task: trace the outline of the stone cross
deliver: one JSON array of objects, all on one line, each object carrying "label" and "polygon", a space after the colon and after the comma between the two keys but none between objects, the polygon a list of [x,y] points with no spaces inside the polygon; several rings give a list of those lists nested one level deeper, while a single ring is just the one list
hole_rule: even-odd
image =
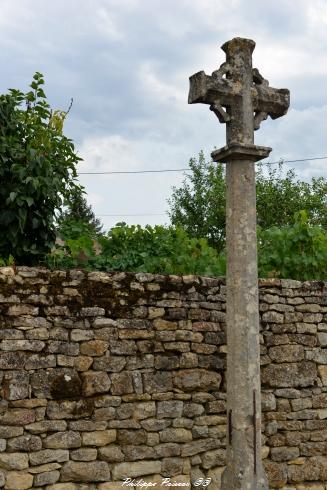
[{"label": "stone cross", "polygon": [[277,89],[269,87],[268,81],[263,78],[257,69],[252,69],[252,53],[256,44],[251,39],[235,38],[223,44],[222,48],[226,55],[226,61],[210,77],[201,71],[190,77],[189,103],[202,103],[209,104],[211,109],[222,123],[226,123],[227,131],[227,145],[212,153],[212,160],[228,164],[226,170],[226,231],[227,253],[227,403],[227,465],[222,477],[222,489],[227,490],[241,489],[255,490],[268,489],[268,484],[261,460],[261,403],[258,288],[256,225],[256,200],[254,163],[269,155],[271,148],[254,145],[254,131],[260,127],[260,123],[269,116],[274,119],[286,114],[289,106],[290,97],[288,89]]}]

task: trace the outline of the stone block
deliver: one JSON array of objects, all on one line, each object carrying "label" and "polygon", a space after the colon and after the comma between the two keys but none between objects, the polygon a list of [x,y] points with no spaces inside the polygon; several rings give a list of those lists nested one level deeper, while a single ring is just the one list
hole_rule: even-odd
[{"label": "stone block", "polygon": [[132,478],[139,477],[147,475],[150,475],[161,472],[161,461],[142,461],[138,462],[131,462],[121,463],[116,465],[113,470],[113,480],[122,480],[126,478]]},{"label": "stone block", "polygon": [[122,447],[122,452],[123,452],[125,456],[125,460],[130,461],[142,460],[147,459],[151,459],[155,457],[155,453],[154,449],[147,444],[148,445],[140,445],[136,446],[132,445],[126,446],[126,445]]},{"label": "stone block", "polygon": [[117,431],[114,429],[110,430],[101,430],[89,432],[83,432],[82,435],[82,440],[83,446],[105,446],[115,441],[117,437]]},{"label": "stone block", "polygon": [[113,372],[119,372],[123,370],[126,365],[127,361],[125,357],[121,356],[103,356],[95,359],[92,366],[94,370],[106,371]]},{"label": "stone block", "polygon": [[23,470],[27,468],[28,468],[29,464],[28,463],[28,455],[24,453],[14,452],[16,453],[0,453],[0,468],[6,470]]},{"label": "stone block", "polygon": [[84,396],[91,396],[95,394],[104,393],[109,391],[111,384],[111,382],[106,372],[94,372],[90,371],[88,372],[84,372],[81,374],[82,382],[83,380],[82,392]]},{"label": "stone block", "polygon": [[159,371],[161,372],[149,373],[143,373],[143,383],[145,392],[150,394],[155,393],[161,393],[171,391],[173,386],[172,383],[172,373],[167,371]]},{"label": "stone block", "polygon": [[182,428],[167,428],[160,432],[160,441],[163,442],[188,442],[192,440],[192,432],[189,430]]},{"label": "stone block", "polygon": [[267,474],[269,481],[269,486],[273,488],[282,488],[286,485],[288,476],[288,468],[286,463],[277,463],[266,459],[263,461],[265,470]]},{"label": "stone block", "polygon": [[107,481],[111,480],[110,475],[110,471],[109,467],[107,463],[103,461],[81,462],[69,461],[63,465],[61,472],[61,481],[65,482],[69,481],[82,482],[89,482],[91,483]]},{"label": "stone block", "polygon": [[125,457],[119,446],[111,445],[103,447],[99,448],[99,459],[102,460],[106,461],[110,463],[123,462]]},{"label": "stone block", "polygon": [[33,476],[28,473],[23,472],[9,471],[6,475],[6,484],[5,489],[8,490],[25,490],[29,489],[33,487]]},{"label": "stone block", "polygon": [[125,445],[139,445],[146,444],[147,440],[147,435],[145,430],[119,430],[118,433],[118,443],[121,447]]},{"label": "stone block", "polygon": [[61,449],[46,449],[30,454],[30,465],[42,465],[47,463],[56,462],[61,463],[69,460],[69,451]]},{"label": "stone block", "polygon": [[69,431],[64,432],[58,432],[52,435],[46,437],[43,442],[44,448],[53,449],[62,449],[77,448],[81,446],[81,437],[79,432]]},{"label": "stone block", "polygon": [[80,448],[73,451],[70,451],[70,458],[75,461],[93,461],[97,459],[97,449],[95,448]]},{"label": "stone block", "polygon": [[133,380],[131,372],[123,372],[121,373],[113,373],[111,376],[111,388],[110,390],[112,395],[121,395],[130,393],[134,393]]},{"label": "stone block", "polygon": [[181,417],[183,412],[183,405],[184,407],[183,401],[175,400],[170,400],[166,401],[158,402],[157,407],[157,416],[159,419],[166,418],[174,418]]},{"label": "stone block", "polygon": [[271,360],[278,363],[291,362],[296,362],[300,361],[304,359],[304,350],[303,346],[299,345],[291,345],[281,345],[269,348],[269,356]]},{"label": "stone block", "polygon": [[[262,392],[261,395],[261,400],[262,410],[263,412],[268,411],[274,411],[276,408],[276,399],[273,393]],[[210,403],[214,403],[216,402],[212,402]]]},{"label": "stone block", "polygon": [[306,361],[303,361],[298,363],[292,363],[272,364],[265,366],[262,370],[262,382],[272,387],[305,387],[314,385],[315,380],[317,375],[315,363]]},{"label": "stone block", "polygon": [[42,487],[40,486],[50,485],[55,483],[59,480],[60,476],[60,472],[56,470],[52,471],[50,471],[42,473],[35,475],[34,480],[34,486],[38,487],[38,486]]},{"label": "stone block", "polygon": [[26,409],[8,409],[5,413],[0,416],[0,425],[19,426],[24,426],[34,422],[35,420],[35,414],[34,410]]},{"label": "stone block", "polygon": [[27,431],[32,433],[33,434],[39,434],[47,432],[61,432],[66,430],[67,426],[67,422],[63,420],[45,420],[43,421],[37,422],[30,424],[28,424],[25,428]]},{"label": "stone block", "polygon": [[81,354],[92,357],[103,356],[107,350],[109,345],[109,343],[105,341],[99,340],[92,340],[90,341],[81,343],[80,346],[80,350]]},{"label": "stone block", "polygon": [[293,460],[300,456],[300,452],[298,447],[272,447],[270,452],[272,461],[279,462],[285,462]]},{"label": "stone block", "polygon": [[220,386],[221,380],[221,376],[219,373],[207,371],[203,369],[190,369],[186,370],[181,370],[175,373],[173,380],[174,385],[181,390],[186,392],[199,390],[204,391],[218,391]]},{"label": "stone block", "polygon": [[2,386],[2,395],[4,399],[11,400],[18,400],[30,397],[29,396],[29,374],[25,372],[21,371],[11,371],[9,372],[5,372],[3,379]]},{"label": "stone block", "polygon": [[42,441],[40,437],[32,435],[22,435],[22,436],[11,438],[13,439],[8,440],[7,447],[7,451],[10,452],[20,451],[27,452],[34,452],[42,449]]}]

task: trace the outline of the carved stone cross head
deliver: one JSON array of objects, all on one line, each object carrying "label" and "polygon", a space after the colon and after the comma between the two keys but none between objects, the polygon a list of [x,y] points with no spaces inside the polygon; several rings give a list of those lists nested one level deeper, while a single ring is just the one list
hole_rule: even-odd
[{"label": "carved stone cross head", "polygon": [[209,104],[211,109],[216,115],[221,123],[227,123],[227,144],[251,145],[254,141],[254,131],[260,127],[260,123],[269,116],[274,119],[286,115],[290,102],[290,94],[288,89],[278,89],[270,87],[268,81],[264,79],[257,69],[252,67],[252,55],[255,45],[253,40],[242,38],[235,38],[223,44],[222,49],[226,54],[226,62],[221,65],[219,69],[213,72],[211,76],[206,75],[203,70],[190,77],[189,103],[202,103]]}]

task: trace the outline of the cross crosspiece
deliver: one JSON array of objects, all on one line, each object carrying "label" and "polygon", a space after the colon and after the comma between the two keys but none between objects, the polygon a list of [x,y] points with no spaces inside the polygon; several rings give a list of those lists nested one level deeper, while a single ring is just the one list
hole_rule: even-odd
[{"label": "cross crosspiece", "polygon": [[268,484],[261,460],[261,401],[258,290],[256,220],[256,203],[254,162],[268,156],[272,148],[254,145],[254,131],[260,127],[260,123],[269,116],[274,119],[283,116],[288,110],[290,99],[289,90],[270,88],[268,81],[263,78],[257,69],[252,69],[252,54],[256,43],[250,39],[236,38],[224,44],[222,48],[226,55],[226,61],[210,77],[202,71],[190,77],[189,103],[206,103],[222,123],[226,123],[227,145],[211,154],[214,161],[227,163],[226,174],[226,193],[227,297],[226,301],[227,319],[227,449],[226,468],[222,477],[222,490],[246,489],[251,490],[268,490]]}]

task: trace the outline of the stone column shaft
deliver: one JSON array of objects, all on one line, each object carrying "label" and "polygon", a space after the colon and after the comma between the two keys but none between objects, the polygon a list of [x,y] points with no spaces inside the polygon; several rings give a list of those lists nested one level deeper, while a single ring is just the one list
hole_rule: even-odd
[{"label": "stone column shaft", "polygon": [[260,360],[257,259],[256,234],[256,207],[254,162],[245,160],[228,163],[226,171],[227,253],[227,343],[228,347],[227,360],[227,413],[228,423],[227,468],[223,476],[223,490],[240,489],[244,490],[269,489],[261,462],[261,453],[260,413],[261,407],[260,384]]}]

